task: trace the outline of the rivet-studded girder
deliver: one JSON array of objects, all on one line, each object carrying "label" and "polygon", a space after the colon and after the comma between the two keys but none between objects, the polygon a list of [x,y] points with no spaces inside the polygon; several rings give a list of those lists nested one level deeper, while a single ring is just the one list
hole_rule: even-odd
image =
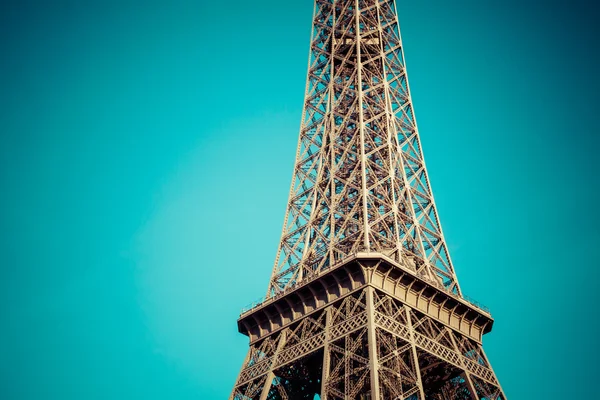
[{"label": "rivet-studded girder", "polygon": [[346,256],[360,252],[382,252],[409,267],[432,284],[457,295],[461,294],[442,232],[427,175],[412,105],[394,0],[316,0],[315,4],[304,109],[294,170],[282,235],[269,285],[267,296],[273,296],[334,265]]}]

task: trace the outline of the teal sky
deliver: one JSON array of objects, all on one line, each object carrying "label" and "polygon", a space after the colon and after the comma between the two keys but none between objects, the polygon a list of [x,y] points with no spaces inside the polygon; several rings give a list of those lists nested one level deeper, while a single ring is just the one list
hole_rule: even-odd
[{"label": "teal sky", "polygon": [[[79,1],[49,1],[4,1],[0,7],[0,246],[2,278],[0,282],[0,398],[9,400],[52,399],[222,399],[228,396],[247,349],[247,338],[235,332],[239,309],[264,294],[280,234],[294,158],[304,91],[312,9],[312,1]],[[409,77],[426,160],[444,231],[463,291],[489,307],[497,322],[483,343],[509,399],[596,398],[598,372],[598,299],[600,231],[599,92],[600,12],[588,0],[406,1],[398,3]]]}]

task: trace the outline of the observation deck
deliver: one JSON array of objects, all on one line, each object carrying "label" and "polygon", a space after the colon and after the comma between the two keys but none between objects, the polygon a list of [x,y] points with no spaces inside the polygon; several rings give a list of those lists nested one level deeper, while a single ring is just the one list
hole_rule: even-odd
[{"label": "observation deck", "polygon": [[432,318],[481,344],[483,334],[490,332],[494,321],[488,310],[440,287],[437,283],[416,275],[410,268],[381,253],[358,253],[348,257],[330,268],[303,280],[296,285],[261,302],[242,312],[238,320],[238,330],[249,337],[252,344],[321,309],[369,286],[387,294],[417,311]]}]

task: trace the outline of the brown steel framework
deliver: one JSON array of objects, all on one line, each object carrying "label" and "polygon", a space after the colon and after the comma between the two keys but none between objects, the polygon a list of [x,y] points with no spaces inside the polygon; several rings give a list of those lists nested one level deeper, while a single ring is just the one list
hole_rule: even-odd
[{"label": "brown steel framework", "polygon": [[250,347],[230,399],[313,399],[317,393],[321,399],[506,399],[481,345],[482,335],[490,331],[494,320],[487,311],[463,298],[440,226],[423,158],[407,77],[396,9],[394,1],[360,0],[315,0],[305,102],[293,177],[282,235],[266,298],[242,313],[238,321],[239,330],[250,337]]}]

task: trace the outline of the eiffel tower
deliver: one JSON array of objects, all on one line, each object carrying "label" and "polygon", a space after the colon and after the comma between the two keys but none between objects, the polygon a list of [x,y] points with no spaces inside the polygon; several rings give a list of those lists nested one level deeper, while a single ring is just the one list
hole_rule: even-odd
[{"label": "eiffel tower", "polygon": [[238,322],[239,331],[249,337],[250,348],[229,399],[330,399],[506,399],[482,347],[482,336],[492,330],[493,319],[487,310],[465,299],[459,285],[442,231],[429,183],[410,94],[395,2],[391,0],[315,0],[305,101],[294,170],[280,243],[265,299],[242,312]]}]

